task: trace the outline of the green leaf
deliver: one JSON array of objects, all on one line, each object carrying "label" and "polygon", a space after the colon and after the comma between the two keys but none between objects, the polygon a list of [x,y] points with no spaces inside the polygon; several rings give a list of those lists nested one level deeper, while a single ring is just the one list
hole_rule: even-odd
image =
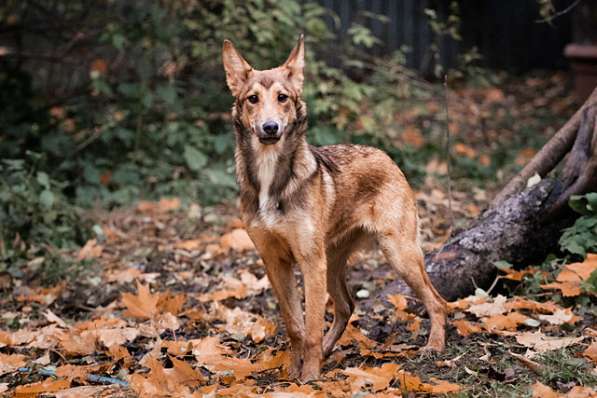
[{"label": "green leaf", "polygon": [[46,189],[46,190],[42,191],[39,197],[40,204],[41,204],[43,208],[48,209],[52,208],[53,205],[55,200],[54,194],[50,191]]},{"label": "green leaf", "polygon": [[184,150],[184,157],[187,164],[190,169],[194,171],[197,171],[204,167],[207,163],[208,159],[206,155],[192,146],[187,145]]},{"label": "green leaf", "polygon": [[49,189],[50,185],[50,181],[48,176],[45,172],[39,171],[36,178],[39,184],[43,186],[44,188]]},{"label": "green leaf", "polygon": [[513,266],[509,262],[501,260],[497,261],[494,261],[494,266],[500,270],[505,271],[512,269]]}]

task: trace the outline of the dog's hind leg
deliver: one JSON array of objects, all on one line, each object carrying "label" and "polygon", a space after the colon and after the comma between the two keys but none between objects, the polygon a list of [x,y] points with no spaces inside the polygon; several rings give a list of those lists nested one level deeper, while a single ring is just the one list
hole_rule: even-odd
[{"label": "dog's hind leg", "polygon": [[328,264],[327,276],[328,286],[328,291],[334,303],[334,318],[333,323],[330,329],[326,334],[323,341],[323,353],[324,357],[328,356],[333,349],[336,342],[340,337],[345,329],[354,309],[354,303],[346,284],[346,263],[351,252],[349,245],[342,245],[344,246],[331,249],[327,254]]},{"label": "dog's hind leg", "polygon": [[443,351],[445,345],[446,303],[433,286],[424,268],[424,258],[422,250],[414,238],[409,240],[408,236],[414,236],[414,233],[410,234],[389,231],[379,234],[378,241],[382,250],[390,264],[397,269],[400,276],[409,286],[423,303],[431,319],[430,335],[424,350]]}]

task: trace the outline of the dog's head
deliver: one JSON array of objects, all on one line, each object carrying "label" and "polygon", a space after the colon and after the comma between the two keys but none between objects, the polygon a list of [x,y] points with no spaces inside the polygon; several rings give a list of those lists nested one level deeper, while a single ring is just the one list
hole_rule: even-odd
[{"label": "dog's head", "polygon": [[256,70],[243,58],[230,41],[224,40],[222,55],[228,86],[236,100],[236,113],[245,130],[251,134],[260,143],[266,145],[277,143],[284,135],[296,119],[298,108],[302,106],[301,97],[303,87],[304,51],[304,42],[302,34],[296,46],[291,52],[288,58],[281,66],[267,70]]}]

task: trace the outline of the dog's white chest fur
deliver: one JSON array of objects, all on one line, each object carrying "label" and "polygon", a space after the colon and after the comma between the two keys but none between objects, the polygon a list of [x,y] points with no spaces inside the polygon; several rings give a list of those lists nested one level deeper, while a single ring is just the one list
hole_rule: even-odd
[{"label": "dog's white chest fur", "polygon": [[274,148],[266,150],[258,151],[256,159],[257,173],[257,178],[259,182],[259,213],[265,224],[269,224],[273,223],[277,212],[277,205],[271,197],[270,194],[270,189],[275,177],[279,154]]}]

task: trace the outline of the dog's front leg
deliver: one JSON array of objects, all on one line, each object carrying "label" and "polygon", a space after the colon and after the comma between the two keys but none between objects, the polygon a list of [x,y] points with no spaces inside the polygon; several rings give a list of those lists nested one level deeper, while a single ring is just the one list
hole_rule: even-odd
[{"label": "dog's front leg", "polygon": [[302,251],[302,255],[296,256],[298,262],[304,278],[305,304],[305,330],[303,368],[301,374],[301,380],[304,382],[319,378],[323,356],[322,345],[326,298],[327,291],[326,268],[326,259],[325,252],[323,248],[323,242],[317,242],[314,247],[307,252]]},{"label": "dog's front leg", "polygon": [[303,356],[304,322],[300,295],[296,285],[296,280],[290,259],[289,248],[286,247],[274,237],[257,232],[251,231],[250,234],[265,265],[267,275],[279,304],[281,314],[285,324],[291,345],[291,362],[288,371],[288,379],[297,379],[300,375]]}]

